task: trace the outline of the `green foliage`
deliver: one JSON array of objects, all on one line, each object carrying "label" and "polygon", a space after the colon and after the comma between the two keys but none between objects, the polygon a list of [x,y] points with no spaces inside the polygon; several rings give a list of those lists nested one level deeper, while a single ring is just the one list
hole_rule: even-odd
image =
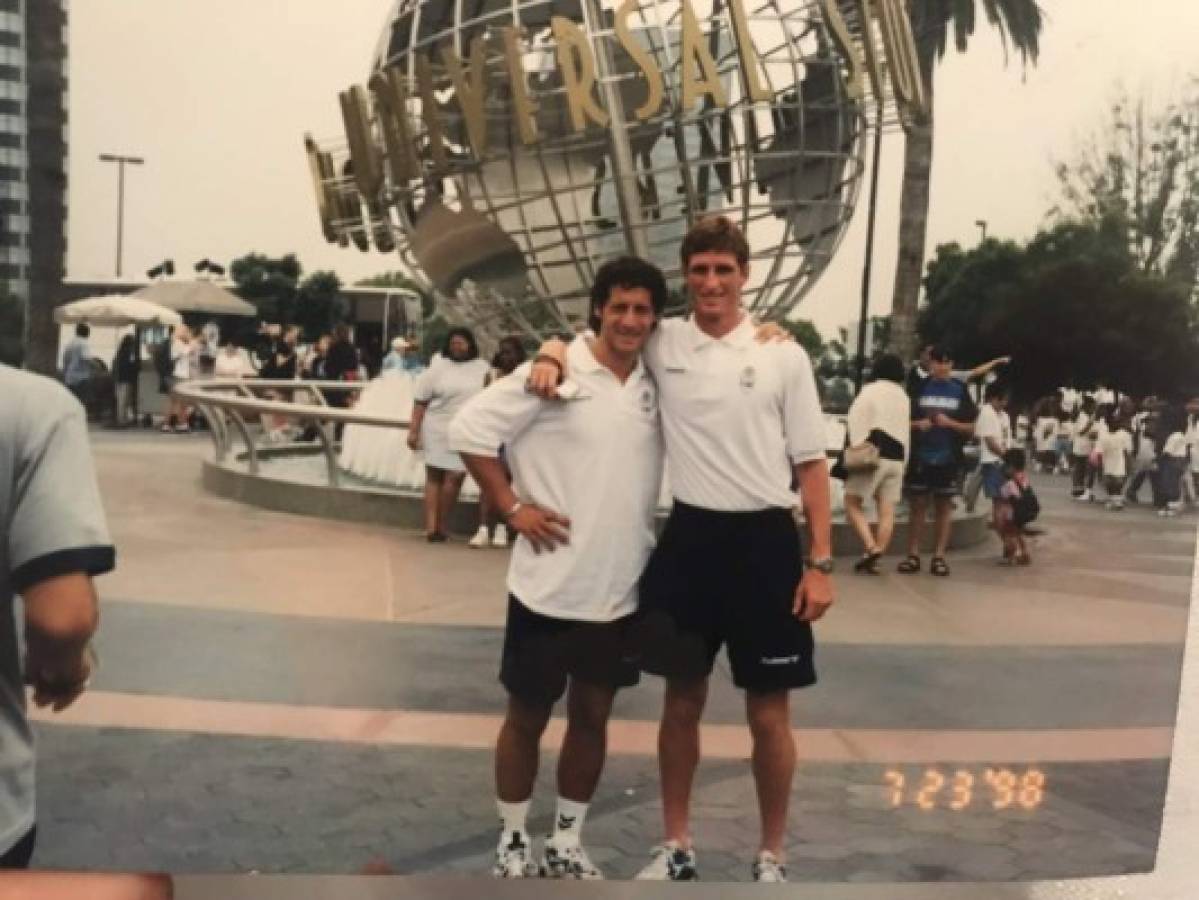
[{"label": "green foliage", "polygon": [[947,50],[951,34],[957,52],[966,52],[970,39],[976,30],[978,8],[980,4],[987,22],[999,33],[1005,49],[1014,48],[1024,63],[1036,63],[1039,55],[1039,39],[1045,20],[1044,14],[1036,0],[912,0],[910,7],[913,30],[919,42],[926,51],[931,50],[937,59],[943,58]]},{"label": "green foliage", "polygon": [[929,302],[918,321],[921,339],[948,344],[962,368],[1001,355],[1013,355],[1013,364],[1006,372],[1019,399],[1028,401],[1066,383],[1089,386],[1105,378],[1131,394],[1168,393],[1199,384],[1199,345],[1192,308],[1185,288],[1158,275],[1141,272],[1120,231],[1109,224],[1066,221],[1038,234],[1024,246],[990,239],[969,252],[954,244],[940,246],[924,280]]},{"label": "green foliage", "polygon": [[340,295],[341,281],[334,272],[319,271],[313,273],[303,280],[297,292],[293,323],[302,327],[305,340],[314,340],[322,334],[330,332],[335,324],[345,320],[348,314],[348,305]]},{"label": "green foliage", "polygon": [[0,293],[0,362],[15,367],[22,365],[24,357],[24,348],[23,344],[25,311],[23,302],[18,298],[6,293]]},{"label": "green foliage", "polygon": [[337,274],[321,270],[302,279],[303,268],[294,253],[277,258],[252,253],[235,260],[231,266],[231,275],[235,283],[235,293],[256,306],[261,320],[286,326],[294,324],[300,326],[306,340],[312,340],[331,329],[336,323],[344,320],[348,312],[345,302],[339,295],[341,284]]},{"label": "green foliage", "polygon": [[261,318],[268,322],[289,326],[294,320],[302,268],[294,253],[280,258],[273,258],[260,254],[252,253],[233,261],[231,268],[231,276],[236,285],[235,292],[244,299],[255,305]]},{"label": "green foliage", "polygon": [[1111,106],[1108,119],[1099,133],[1086,141],[1073,160],[1056,165],[1062,200],[1050,213],[1061,219],[1077,219],[1098,224],[1122,234],[1136,266],[1144,273],[1161,275],[1196,292],[1199,288],[1199,79],[1193,76],[1182,97],[1152,109],[1144,98],[1134,101],[1122,93]]},{"label": "green foliage", "polygon": [[814,361],[819,360],[824,350],[824,341],[819,331],[810,320],[798,319],[796,320],[784,320],[777,323],[782,327],[788,330],[799,344],[806,350],[810,358]]}]

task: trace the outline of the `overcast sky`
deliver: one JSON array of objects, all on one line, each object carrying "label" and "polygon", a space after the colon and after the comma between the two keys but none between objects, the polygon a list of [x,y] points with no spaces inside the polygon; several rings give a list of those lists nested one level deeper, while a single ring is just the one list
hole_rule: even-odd
[{"label": "overcast sky", "polygon": [[[398,257],[328,246],[319,231],[301,136],[309,130],[320,140],[342,133],[336,92],[364,78],[391,0],[86,0],[70,7],[70,207],[68,272],[74,278],[111,277],[115,270],[117,169],[96,159],[101,152],[143,155],[147,165],[129,170],[126,192],[124,272],[138,274],[170,257],[182,271],[206,256],[223,264],[246,252],[297,253],[307,270],[334,269],[346,282],[397,267]],[[936,91],[937,125],[928,253],[941,241],[977,241],[976,219],[986,219],[990,234],[1020,239],[1034,233],[1055,196],[1051,160],[1068,154],[1100,121],[1118,83],[1163,95],[1199,68],[1199,2],[1184,0],[1040,0],[1049,15],[1040,64],[1024,72],[1015,58],[1005,66],[999,41],[984,32],[965,56],[952,55],[939,70]],[[857,318],[866,223],[866,189],[841,253],[798,311],[832,337],[837,327]],[[893,276],[902,140],[894,137],[885,142],[872,313],[888,311]]]}]

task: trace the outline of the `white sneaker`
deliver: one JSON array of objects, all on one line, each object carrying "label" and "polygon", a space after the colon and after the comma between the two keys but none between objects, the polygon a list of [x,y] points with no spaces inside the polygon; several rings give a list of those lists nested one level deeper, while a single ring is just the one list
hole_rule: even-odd
[{"label": "white sneaker", "polygon": [[786,867],[769,851],[762,850],[758,855],[751,868],[753,881],[763,883],[787,883]]},{"label": "white sneaker", "polygon": [[652,849],[652,861],[634,877],[639,880],[699,881],[696,865],[696,857],[693,849],[684,849],[677,841],[669,841]]},{"label": "white sneaker", "polygon": [[479,549],[488,547],[489,537],[488,529],[484,526],[480,526],[478,530],[468,543],[468,546],[473,549]]},{"label": "white sneaker", "polygon": [[537,877],[541,874],[539,867],[532,857],[532,852],[528,835],[520,830],[502,834],[496,852],[496,859],[492,872],[494,878],[526,878]]},{"label": "white sneaker", "polygon": [[491,542],[491,547],[502,548],[506,548],[509,542],[508,531],[505,525],[501,524],[496,526]]},{"label": "white sneaker", "polygon": [[577,841],[558,840],[554,835],[545,840],[543,870],[547,878],[585,880],[602,880],[603,876],[601,872],[590,859],[585,851]]}]

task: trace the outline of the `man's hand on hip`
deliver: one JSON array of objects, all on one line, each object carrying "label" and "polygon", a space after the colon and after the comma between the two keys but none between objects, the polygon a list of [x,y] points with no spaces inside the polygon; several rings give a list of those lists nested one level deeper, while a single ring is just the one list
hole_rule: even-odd
[{"label": "man's hand on hip", "polygon": [[569,544],[569,519],[555,512],[543,509],[533,504],[521,504],[520,508],[507,519],[507,525],[527,539],[537,554],[543,549],[552,552],[559,545]]}]

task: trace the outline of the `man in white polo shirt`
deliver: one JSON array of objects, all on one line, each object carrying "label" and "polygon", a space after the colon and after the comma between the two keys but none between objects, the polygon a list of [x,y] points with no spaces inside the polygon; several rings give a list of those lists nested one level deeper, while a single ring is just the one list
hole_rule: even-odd
[{"label": "man in white polo shirt", "polygon": [[[830,512],[825,426],[810,361],[798,343],[758,343],[752,322],[740,303],[749,272],[749,248],[741,231],[724,216],[699,221],[685,237],[680,255],[693,309],[689,320],[664,320],[643,355],[659,386],[673,510],[642,580],[636,634],[642,670],[666,677],[667,685],[659,738],[659,759],[666,839],[638,878],[689,881],[698,877],[689,824],[690,795],[700,755],[699,729],[715,657],[726,645],[735,684],[746,691],[747,717],[753,741],[753,768],[762,818],[761,848],[751,867],[755,881],[786,881],[783,857],[788,805],[797,757],[790,720],[789,690],[815,683],[811,622],[821,617],[833,601]],[[808,566],[803,566],[794,512],[799,500],[792,486],[798,486],[808,527]],[[544,392],[555,381],[560,365],[537,364],[533,384]],[[542,353],[559,352],[551,342]]]},{"label": "man in white polo shirt", "polygon": [[[564,392],[564,402],[547,402],[526,390],[529,364],[472,398],[450,425],[451,444],[509,527],[519,534],[508,573],[508,613],[500,678],[510,696],[496,751],[497,807],[503,824],[494,873],[498,878],[537,875],[526,827],[542,736],[555,703],[567,689],[567,729],[559,759],[556,828],[544,845],[544,869],[552,877],[593,879],[603,877],[581,846],[580,831],[605,760],[607,724],[616,690],[636,683],[640,676],[624,645],[627,621],[637,606],[637,584],[654,544],[654,514],[661,484],[663,449],[656,386],[639,356],[665,305],[668,290],[661,272],[650,264],[628,256],[602,265],[592,291],[591,324],[596,338],[578,337],[568,348],[573,390]],[[512,476],[511,485],[497,456],[502,445]]]}]

